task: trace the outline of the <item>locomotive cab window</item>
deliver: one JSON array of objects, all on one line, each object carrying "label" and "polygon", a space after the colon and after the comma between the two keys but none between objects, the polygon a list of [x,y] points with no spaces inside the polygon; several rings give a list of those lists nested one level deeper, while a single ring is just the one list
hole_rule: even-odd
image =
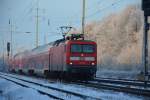
[{"label": "locomotive cab window", "polygon": [[93,53],[94,51],[94,45],[84,45],[82,46],[83,52],[84,53]]},{"label": "locomotive cab window", "polygon": [[71,47],[71,53],[93,53],[94,51],[94,45],[82,44],[72,44]]},{"label": "locomotive cab window", "polygon": [[72,44],[71,47],[71,52],[74,53],[81,53],[82,51],[82,46],[77,44]]}]

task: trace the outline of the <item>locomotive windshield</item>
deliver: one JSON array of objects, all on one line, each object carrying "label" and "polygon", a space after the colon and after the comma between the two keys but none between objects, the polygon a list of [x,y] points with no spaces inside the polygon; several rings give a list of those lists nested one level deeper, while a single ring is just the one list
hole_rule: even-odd
[{"label": "locomotive windshield", "polygon": [[93,53],[94,51],[94,45],[84,44],[72,44],[71,47],[71,53]]}]

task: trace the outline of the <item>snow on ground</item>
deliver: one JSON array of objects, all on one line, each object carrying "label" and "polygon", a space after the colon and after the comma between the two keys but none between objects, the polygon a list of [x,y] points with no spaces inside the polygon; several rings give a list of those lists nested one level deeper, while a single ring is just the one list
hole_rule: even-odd
[{"label": "snow on ground", "polygon": [[[98,89],[87,87],[79,85],[72,84],[68,84],[60,82],[61,81],[55,82],[49,82],[48,80],[42,79],[31,78],[24,76],[17,76],[23,79],[32,80],[32,81],[40,83],[44,85],[58,88],[70,91],[75,91],[73,92],[84,94],[92,97],[96,97],[101,99],[104,100],[145,100],[145,98],[141,96],[138,96],[125,93],[112,91],[108,90]],[[150,100],[150,98],[148,99]]]},{"label": "snow on ground", "polygon": [[97,73],[96,77],[97,76],[98,77],[111,78],[124,79],[132,79],[130,80],[134,79],[137,79],[138,77],[139,72],[135,71],[126,71],[112,70],[98,70]]},{"label": "snow on ground", "polygon": [[112,91],[110,90],[97,89],[83,86],[79,85],[70,84],[70,86],[68,83],[68,85],[57,82],[56,84],[51,84],[51,86],[57,87],[63,89],[78,92],[76,93],[81,93],[92,97],[96,97],[101,99],[104,100],[145,100],[145,98],[140,96],[137,96],[125,93]]},{"label": "snow on ground", "polygon": [[[57,81],[59,82],[55,82],[51,83],[46,80],[40,79],[31,78],[23,76],[18,76],[26,79],[31,79],[31,80],[36,82],[36,81],[42,84],[49,86],[56,87],[62,89],[69,90],[67,91],[72,91],[83,94],[90,96],[99,98],[103,100],[146,100],[150,100],[150,98],[147,99],[147,98],[140,96],[133,95],[125,93],[112,91],[108,90],[98,89],[82,86],[81,85],[69,84],[64,83]],[[42,95],[35,90],[28,88],[22,87],[6,80],[0,78],[0,100],[50,100],[50,98],[48,96]],[[74,98],[70,98],[73,100],[74,100]]]},{"label": "snow on ground", "polygon": [[1,79],[0,77],[0,100],[51,100],[48,96],[40,94],[40,93],[35,90],[28,88],[20,86],[4,79]]}]

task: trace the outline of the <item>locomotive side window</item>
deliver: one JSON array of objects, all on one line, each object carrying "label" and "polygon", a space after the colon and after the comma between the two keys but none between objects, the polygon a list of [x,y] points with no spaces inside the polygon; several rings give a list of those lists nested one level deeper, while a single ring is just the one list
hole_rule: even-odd
[{"label": "locomotive side window", "polygon": [[71,47],[71,53],[93,53],[94,51],[94,45],[83,44],[79,45],[81,44],[72,44]]}]

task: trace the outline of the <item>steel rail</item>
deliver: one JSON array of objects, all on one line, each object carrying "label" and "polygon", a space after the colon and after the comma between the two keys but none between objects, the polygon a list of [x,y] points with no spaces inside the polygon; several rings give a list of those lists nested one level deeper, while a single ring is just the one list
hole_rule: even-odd
[{"label": "steel rail", "polygon": [[19,82],[15,81],[14,80],[4,76],[0,75],[0,77],[7,80],[19,85],[25,87],[31,88],[37,90],[39,93],[44,94],[54,99],[64,100],[64,99],[57,97],[48,93],[46,93],[44,92],[31,87],[23,84]]},{"label": "steel rail", "polygon": [[[116,80],[123,81],[136,82],[143,82],[144,83],[146,81],[142,80],[131,79],[119,78],[120,79],[116,78],[108,78],[100,77],[96,77],[96,79],[100,79],[109,80]],[[150,83],[149,79],[147,82],[149,82]]]},{"label": "steel rail", "polygon": [[[0,77],[4,78],[15,83],[23,86],[33,88],[29,86],[27,86],[25,85],[10,79],[3,77],[2,74],[5,76],[13,78],[19,80],[30,83],[40,86],[46,88],[54,90],[68,94],[70,94],[78,97],[84,99],[82,100],[89,99],[96,100],[100,100],[100,98],[97,98],[89,96],[75,92],[62,89],[50,86],[45,85],[41,83],[36,83],[38,82],[31,81],[24,79],[18,78],[17,76],[15,77],[14,75],[6,74],[7,73],[3,74],[5,73],[0,73]],[[51,96],[50,97],[56,98],[54,99],[65,100],[59,97],[53,96],[55,95],[45,93],[41,91],[38,92]]]},{"label": "steel rail", "polygon": [[[110,78],[106,79],[100,78],[96,78],[93,80],[99,83],[112,83],[116,84],[129,85],[135,86],[144,87],[145,85],[146,84],[142,81],[137,81],[125,80],[121,79],[123,80],[115,79],[117,80],[113,79],[108,79]],[[148,81],[147,86],[148,87],[150,87],[150,83]]]},{"label": "steel rail", "polygon": [[118,85],[115,84],[101,83],[99,82],[100,83],[96,82],[92,81],[94,82],[90,81],[74,81],[70,82],[73,84],[84,85],[82,86],[93,87],[98,89],[102,89],[115,90],[116,91],[129,93],[137,95],[141,95],[150,97],[150,90],[139,88],[135,87],[131,87],[128,85],[121,85],[119,84],[120,85],[116,84]]}]

